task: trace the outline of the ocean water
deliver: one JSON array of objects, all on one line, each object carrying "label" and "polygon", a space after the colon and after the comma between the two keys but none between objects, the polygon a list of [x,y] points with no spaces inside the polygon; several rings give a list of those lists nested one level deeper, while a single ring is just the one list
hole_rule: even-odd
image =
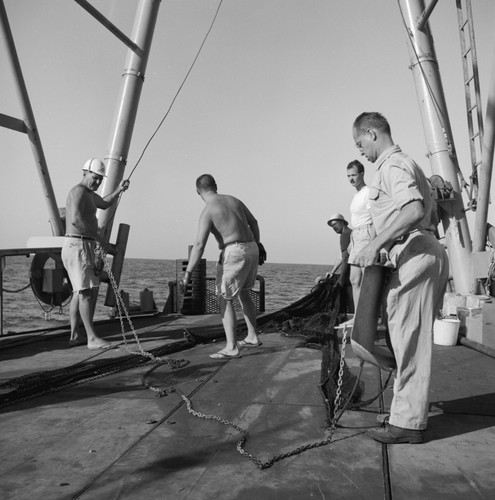
[{"label": "ocean water", "polygon": [[[3,272],[3,333],[19,332],[56,327],[70,323],[68,304],[54,308],[39,302],[30,288],[18,291],[29,285],[30,268],[32,259],[22,256],[6,257]],[[304,264],[279,264],[267,262],[259,268],[258,273],[265,281],[265,307],[267,312],[276,310],[291,304],[309,293],[315,284],[315,278],[328,272],[331,266]],[[159,311],[162,311],[169,294],[168,282],[176,279],[176,261],[169,259],[126,259],[120,283],[120,289],[130,294],[130,305],[139,305],[141,291],[147,289],[153,292],[153,297]],[[96,321],[110,318],[111,309],[103,304],[107,287],[104,283],[100,289],[95,316]],[[207,276],[214,276],[215,262],[207,261]]]}]

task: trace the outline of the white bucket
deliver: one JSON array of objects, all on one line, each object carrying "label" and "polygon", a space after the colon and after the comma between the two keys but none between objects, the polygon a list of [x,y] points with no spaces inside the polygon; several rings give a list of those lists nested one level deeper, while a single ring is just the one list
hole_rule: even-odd
[{"label": "white bucket", "polygon": [[460,320],[456,318],[446,318],[442,319],[436,319],[433,326],[433,339],[435,344],[445,346],[453,346],[457,344],[459,328],[460,324]]}]

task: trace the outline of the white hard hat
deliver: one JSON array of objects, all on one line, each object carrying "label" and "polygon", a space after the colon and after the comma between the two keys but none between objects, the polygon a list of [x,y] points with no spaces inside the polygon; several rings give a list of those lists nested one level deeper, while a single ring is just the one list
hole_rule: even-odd
[{"label": "white hard hat", "polygon": [[90,158],[84,165],[83,170],[88,171],[95,173],[104,177],[108,177],[105,174],[105,167],[104,163],[100,160],[96,158]]},{"label": "white hard hat", "polygon": [[339,213],[336,213],[332,214],[327,222],[328,226],[329,225],[334,221],[341,221],[346,224],[348,224],[348,223],[343,215]]}]

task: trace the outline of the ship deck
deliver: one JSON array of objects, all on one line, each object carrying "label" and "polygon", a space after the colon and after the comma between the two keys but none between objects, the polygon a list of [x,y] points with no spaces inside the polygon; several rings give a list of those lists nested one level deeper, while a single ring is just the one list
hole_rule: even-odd
[{"label": "ship deck", "polygon": [[[451,347],[434,346],[434,355],[429,426],[422,445],[382,445],[367,437],[366,430],[377,425],[376,415],[386,410],[393,392],[388,388],[378,400],[360,411],[345,411],[329,443],[285,458],[262,470],[236,450],[241,435],[229,422],[247,431],[246,451],[262,462],[310,443],[321,443],[329,437],[325,408],[318,389],[322,352],[306,347],[301,337],[288,337],[276,331],[261,334],[262,347],[243,349],[241,359],[215,360],[208,357],[224,340],[197,345],[168,356],[171,360],[185,360],[180,368],[171,369],[167,364],[143,365],[3,407],[0,411],[1,440],[0,465],[2,499],[189,499],[379,499],[493,498],[495,487],[495,423],[495,359],[462,345]],[[127,354],[124,345],[108,351],[88,351],[85,346],[69,348],[67,329],[0,337],[0,379],[114,358]],[[141,346],[147,350],[183,339],[184,328],[218,327],[218,316],[185,317],[180,315],[133,319]],[[364,400],[378,394],[387,374],[366,363],[361,377],[365,384]],[[123,339],[117,322],[97,325],[101,336],[117,343]],[[195,411],[225,420],[205,419],[191,414],[175,387],[189,397]],[[348,344],[345,360],[354,373],[358,373],[359,363]],[[144,385],[148,383],[167,392],[162,398]]]}]

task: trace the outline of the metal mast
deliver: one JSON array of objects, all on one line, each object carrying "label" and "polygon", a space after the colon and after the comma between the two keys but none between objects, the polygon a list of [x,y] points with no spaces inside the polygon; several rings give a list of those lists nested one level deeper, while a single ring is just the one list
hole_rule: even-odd
[{"label": "metal mast", "polygon": [[471,0],[456,0],[458,16],[460,37],[463,60],[464,79],[472,168],[471,184],[472,194],[471,206],[476,212],[475,226],[473,237],[473,252],[482,252],[486,250],[487,228],[487,220],[489,204],[495,142],[495,126],[494,122],[495,96],[495,74],[493,65],[486,112],[487,134],[484,134],[478,67],[472,11]]},{"label": "metal mast", "polygon": [[478,200],[475,223],[475,231],[473,245],[474,251],[479,252],[485,250],[486,244],[488,211],[490,200],[490,192],[493,166],[495,143],[495,48],[494,46],[492,58],[492,66],[484,127],[484,133],[482,147],[481,165],[479,169],[479,181]]},{"label": "metal mast", "polygon": [[[477,56],[471,5],[471,0],[456,0],[460,40],[464,81],[466,107],[472,172],[470,178],[471,180],[469,208],[475,211],[477,207],[478,187],[478,170],[481,164],[482,147],[483,139],[483,122]],[[476,247],[476,233],[472,244]]]},{"label": "metal mast", "polygon": [[63,226],[57,205],[56,200],[38,130],[21,68],[3,0],[0,0],[0,20],[2,31],[8,50],[7,50],[9,61],[15,76],[16,86],[22,107],[23,119],[18,119],[4,115],[0,115],[0,125],[13,130],[27,134],[35,161],[42,186],[45,199],[48,206],[51,227],[53,236],[62,236],[64,232]]},{"label": "metal mast", "polygon": [[456,291],[461,294],[473,293],[474,281],[471,276],[471,261],[472,245],[462,199],[458,176],[459,168],[442,85],[432,37],[423,15],[425,8],[423,0],[399,0],[399,5],[407,31],[411,68],[413,74],[427,148],[432,174],[440,175],[443,179],[451,183],[454,191],[454,199],[442,204],[442,220]]},{"label": "metal mast", "polygon": [[[121,90],[114,117],[113,128],[110,139],[109,153],[106,158],[107,176],[102,185],[102,197],[114,191],[123,178],[142,87],[144,82],[144,77],[160,3],[160,0],[140,0],[133,29],[132,40],[135,48],[129,48],[121,86]],[[97,216],[103,239],[109,242],[116,205],[105,211],[98,211]]]}]

